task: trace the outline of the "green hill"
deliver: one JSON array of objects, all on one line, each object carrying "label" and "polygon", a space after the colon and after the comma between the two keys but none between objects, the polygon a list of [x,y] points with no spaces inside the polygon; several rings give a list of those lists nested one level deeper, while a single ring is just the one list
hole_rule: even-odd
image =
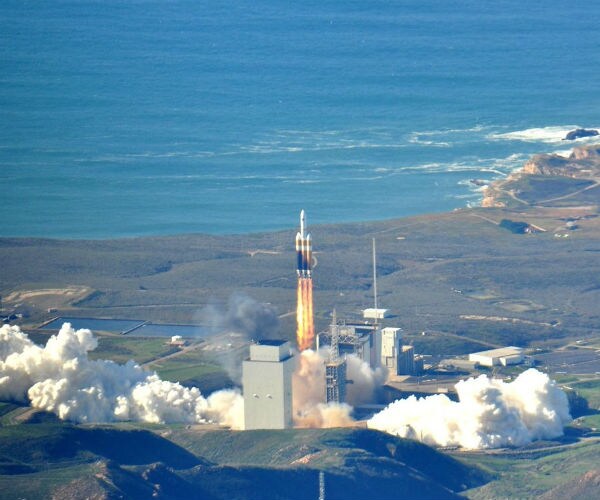
[{"label": "green hill", "polygon": [[209,431],[197,426],[155,426],[154,432],[128,425],[79,426],[34,416],[24,423],[0,426],[0,498],[140,498],[267,499],[293,499],[318,498],[319,471],[324,471],[328,499],[397,498],[459,498],[458,492],[484,484],[491,476],[421,444],[365,429],[258,431],[237,432],[222,430]]}]

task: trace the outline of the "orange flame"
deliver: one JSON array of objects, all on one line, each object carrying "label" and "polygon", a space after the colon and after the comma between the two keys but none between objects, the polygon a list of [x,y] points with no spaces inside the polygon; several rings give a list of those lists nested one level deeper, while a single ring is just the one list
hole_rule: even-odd
[{"label": "orange flame", "polygon": [[311,348],[314,340],[313,308],[312,287],[312,278],[299,278],[297,292],[297,311],[296,315],[297,321],[297,339],[298,349],[301,351]]}]

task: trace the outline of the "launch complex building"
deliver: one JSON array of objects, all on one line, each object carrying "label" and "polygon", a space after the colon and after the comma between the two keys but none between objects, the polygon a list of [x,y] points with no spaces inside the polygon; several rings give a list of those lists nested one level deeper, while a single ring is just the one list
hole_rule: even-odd
[{"label": "launch complex building", "polygon": [[[335,311],[329,330],[315,336],[313,314],[313,281],[312,237],[307,231],[305,211],[300,212],[300,227],[295,239],[297,286],[297,333],[296,337],[298,350],[302,351],[316,347],[317,352],[325,344],[329,345],[328,358],[325,362],[325,390],[323,401],[329,403],[345,403],[346,396],[347,370],[346,356],[352,354],[368,364],[373,369],[383,366],[393,375],[402,370],[410,372],[415,370],[413,347],[401,346],[401,328],[381,327],[388,310],[377,308],[375,245],[373,241],[373,272],[375,296],[375,307],[363,310],[363,322],[349,323],[338,321]],[[292,354],[289,341],[269,340],[250,345],[250,357],[243,364],[245,429],[280,429],[292,426],[292,375],[295,369],[296,359]]]}]

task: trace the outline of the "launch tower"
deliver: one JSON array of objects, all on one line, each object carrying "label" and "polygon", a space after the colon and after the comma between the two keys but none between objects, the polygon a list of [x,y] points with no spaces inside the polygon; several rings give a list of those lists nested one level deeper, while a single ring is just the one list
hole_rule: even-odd
[{"label": "launch tower", "polygon": [[339,358],[339,325],[337,325],[337,317],[334,309],[331,327],[331,346],[329,356],[329,360],[325,363],[326,375],[326,403],[330,402],[341,403],[345,402],[346,396],[346,361]]}]

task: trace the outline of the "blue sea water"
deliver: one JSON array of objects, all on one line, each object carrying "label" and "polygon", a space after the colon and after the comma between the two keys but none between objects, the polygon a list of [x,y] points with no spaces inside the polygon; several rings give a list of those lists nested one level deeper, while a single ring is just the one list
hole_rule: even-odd
[{"label": "blue sea water", "polygon": [[576,0],[496,0],[303,1],[95,0],[3,0],[0,4],[0,178],[3,188],[0,235],[96,238],[200,232],[243,233],[294,227],[301,207],[307,210],[310,223],[371,220],[450,210],[479,202],[480,194],[469,179],[493,180],[520,166],[532,153],[568,150],[572,145],[559,140],[571,127],[600,127],[600,2]]}]

